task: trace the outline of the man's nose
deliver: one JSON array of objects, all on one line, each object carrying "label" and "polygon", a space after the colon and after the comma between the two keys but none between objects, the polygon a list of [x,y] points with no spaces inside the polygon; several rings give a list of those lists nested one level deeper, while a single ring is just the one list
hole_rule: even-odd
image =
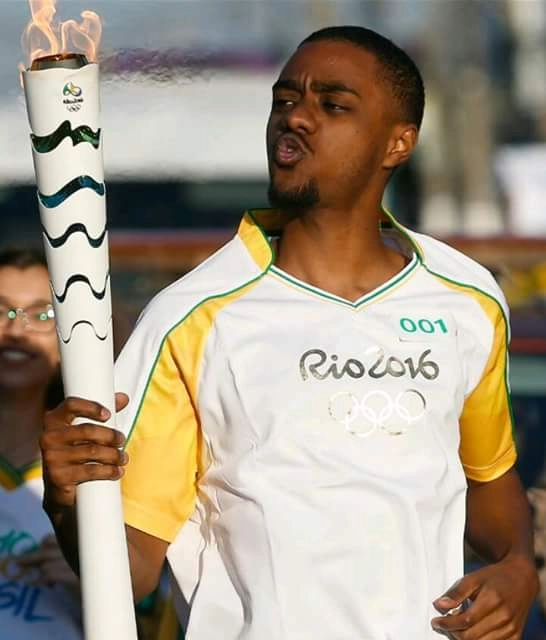
[{"label": "man's nose", "polygon": [[286,117],[286,123],[288,128],[292,131],[296,132],[313,133],[317,127],[317,115],[314,106],[305,99],[301,99],[289,112]]},{"label": "man's nose", "polygon": [[13,337],[19,337],[25,334],[26,330],[24,325],[24,321],[21,314],[17,314],[17,316],[13,319],[8,319],[6,324],[0,331],[5,335]]}]

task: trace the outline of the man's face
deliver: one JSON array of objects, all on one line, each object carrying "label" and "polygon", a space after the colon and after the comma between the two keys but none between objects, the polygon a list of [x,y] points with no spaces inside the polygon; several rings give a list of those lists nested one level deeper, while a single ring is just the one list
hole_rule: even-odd
[{"label": "man's face", "polygon": [[[25,328],[23,319],[19,314],[14,320],[2,320],[0,328],[0,388],[15,390],[30,388],[46,388],[59,363],[59,354],[55,329],[44,331],[31,331]],[[35,313],[45,309],[52,302],[47,271],[43,266],[34,266],[22,269],[15,267],[0,267],[0,305],[1,309],[25,309]]]},{"label": "man's face", "polygon": [[324,40],[303,45],[286,64],[273,88],[273,104],[267,128],[267,145],[270,179],[270,199],[273,206],[305,208],[317,205],[334,207],[353,202],[373,178],[385,171],[382,164],[397,116],[387,85],[379,79],[378,63],[372,54],[350,43]]}]

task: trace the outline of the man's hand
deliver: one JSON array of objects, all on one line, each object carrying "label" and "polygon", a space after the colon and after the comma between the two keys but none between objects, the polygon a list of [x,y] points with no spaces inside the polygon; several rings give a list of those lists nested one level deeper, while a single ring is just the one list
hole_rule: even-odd
[{"label": "man's hand", "polygon": [[430,622],[436,631],[456,640],[520,640],[528,612],[538,592],[538,581],[535,569],[527,557],[513,556],[469,574],[456,583],[442,596],[433,603],[435,607],[442,615],[460,606],[468,599],[472,602],[469,607],[453,614],[435,618]]},{"label": "man's hand", "polygon": [[[105,423],[110,417],[109,411],[97,403],[77,398],[69,398],[46,416],[45,429],[40,441],[44,468],[44,481],[45,487],[44,506],[52,522],[61,547],[70,565],[78,572],[76,500],[76,488],[79,483],[91,480],[115,480],[122,476],[129,457],[120,449],[125,439],[123,434],[108,427],[90,423],[71,424],[77,417]],[[134,596],[139,600],[154,590],[158,583],[169,543],[126,524],[126,531]],[[119,392],[116,396],[116,410],[120,411],[128,404],[128,396]],[[44,557],[36,556],[35,561],[41,561]],[[49,566],[47,572],[50,579],[52,574]]]},{"label": "man's hand", "polygon": [[[123,445],[125,439],[122,433],[105,426],[89,423],[71,425],[76,418],[83,418],[105,423],[110,417],[110,412],[99,404],[78,398],[68,398],[55,409],[47,414],[45,420],[45,428],[40,440],[46,485],[45,506],[48,512],[75,505],[76,487],[79,483],[90,480],[114,480],[123,476],[123,467],[128,461],[128,455],[119,448]],[[119,411],[127,405],[129,397],[119,392],[116,396],[116,410]]]},{"label": "man's hand", "polygon": [[32,552],[23,555],[17,558],[17,563],[21,566],[27,568],[34,568],[36,571],[38,584],[50,586],[57,584],[61,584],[72,589],[79,589],[79,581],[77,577],[69,566],[63,555],[54,535],[51,535],[44,538],[38,549]]}]

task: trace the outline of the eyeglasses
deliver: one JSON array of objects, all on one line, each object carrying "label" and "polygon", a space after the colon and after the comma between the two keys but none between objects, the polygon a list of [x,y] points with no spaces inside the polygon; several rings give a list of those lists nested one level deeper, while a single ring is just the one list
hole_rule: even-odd
[{"label": "eyeglasses", "polygon": [[21,318],[25,330],[36,332],[46,333],[52,331],[55,327],[55,315],[52,305],[35,305],[25,309],[19,308],[8,308],[7,306],[0,304],[0,328],[5,328],[11,322],[15,321],[18,316]]}]

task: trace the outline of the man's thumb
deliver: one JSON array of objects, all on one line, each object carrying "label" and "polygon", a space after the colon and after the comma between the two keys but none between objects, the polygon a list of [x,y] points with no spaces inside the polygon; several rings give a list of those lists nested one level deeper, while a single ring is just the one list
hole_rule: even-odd
[{"label": "man's thumb", "polygon": [[473,574],[469,574],[456,582],[441,596],[434,601],[433,605],[439,613],[444,615],[452,610],[462,606],[467,599],[471,598],[479,588],[479,582],[476,581]]}]

